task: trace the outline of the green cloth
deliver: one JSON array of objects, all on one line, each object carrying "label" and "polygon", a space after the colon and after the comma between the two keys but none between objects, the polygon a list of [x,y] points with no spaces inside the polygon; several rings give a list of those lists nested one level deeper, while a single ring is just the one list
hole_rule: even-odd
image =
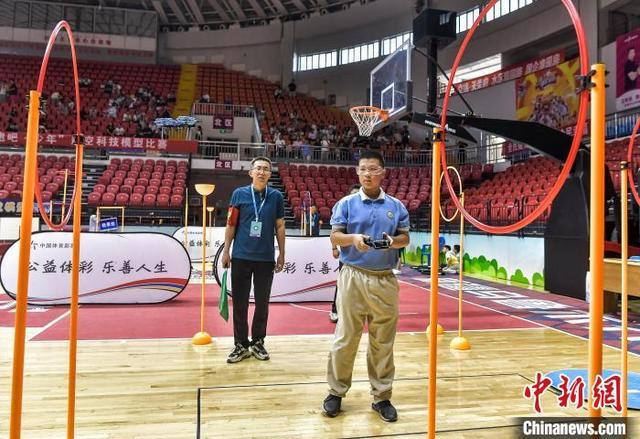
[{"label": "green cloth", "polygon": [[227,280],[228,270],[225,270],[222,276],[219,303],[219,312],[222,317],[227,322],[229,317],[229,312],[227,290]]}]

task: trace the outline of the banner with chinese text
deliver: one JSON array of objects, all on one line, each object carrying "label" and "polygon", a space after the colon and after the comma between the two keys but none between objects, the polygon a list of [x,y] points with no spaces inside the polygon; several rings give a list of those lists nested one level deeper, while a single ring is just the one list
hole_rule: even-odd
[{"label": "banner with chinese text", "polygon": [[[270,302],[333,301],[338,272],[338,260],[333,258],[329,236],[321,237],[296,237],[286,236],[286,257],[284,269],[279,273],[275,273],[271,293]],[[219,248],[214,265],[216,279],[219,285],[223,271],[220,254],[223,248]],[[233,296],[233,286],[229,276],[228,280],[228,289]],[[249,295],[253,302],[253,287]],[[275,255],[276,259],[278,255],[277,242]],[[375,250],[379,251],[398,251],[396,250]]]},{"label": "banner with chinese text", "polygon": [[579,59],[574,59],[548,69],[530,74],[516,81],[516,120],[537,122],[550,127],[557,129],[574,125],[576,121],[579,104],[579,97],[576,91],[579,85],[576,78],[580,70]]},{"label": "banner with chinese text", "polygon": [[629,33],[619,36],[616,40],[616,109],[620,111],[635,107],[640,106],[640,28]]},{"label": "banner with chinese text", "polygon": [[[80,262],[80,280],[79,303],[106,304],[161,303],[175,298],[186,286],[190,278],[191,264],[188,255],[181,243],[170,236],[159,233],[108,233],[82,232],[81,237]],[[71,285],[72,232],[39,232],[32,234],[28,303],[34,305],[70,304]],[[19,250],[19,239],[7,249],[0,263],[0,284],[9,297],[16,298]]]},{"label": "banner with chinese text", "polygon": [[[177,140],[171,139],[149,138],[116,137],[106,136],[96,136],[86,135],[84,146],[88,148],[97,148],[131,150],[143,150],[160,151],[176,153],[192,153],[197,151],[198,142],[194,140]],[[67,134],[45,134],[39,134],[38,142],[40,147],[73,147],[72,142],[72,136]],[[26,142],[26,133],[20,132],[6,132],[0,131],[0,145],[17,146],[24,146]]]},{"label": "banner with chinese text", "polygon": [[[461,94],[467,93],[498,85],[505,82],[521,78],[523,76],[558,65],[564,61],[564,52],[557,52],[542,57],[504,68],[496,72],[472,79],[459,82],[455,84]],[[439,94],[444,95],[444,87]],[[456,94],[452,87],[451,94]]]},{"label": "banner with chinese text", "polygon": [[[191,260],[193,263],[202,261],[202,246],[205,245],[206,249],[206,261],[213,260],[220,246],[224,244],[225,227],[207,227],[206,231],[207,235],[205,240],[202,239],[202,227],[189,226],[187,230],[187,250]],[[182,227],[174,232],[173,237],[184,245],[185,241],[185,228]]]}]

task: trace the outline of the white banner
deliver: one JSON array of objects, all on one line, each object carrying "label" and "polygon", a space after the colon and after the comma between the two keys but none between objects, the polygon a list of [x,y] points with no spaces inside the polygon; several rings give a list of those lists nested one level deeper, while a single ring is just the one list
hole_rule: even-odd
[{"label": "white banner", "polygon": [[[183,245],[170,236],[158,233],[81,233],[79,303],[99,304],[159,303],[173,299],[186,287],[190,276],[191,264]],[[39,232],[32,235],[28,303],[37,305],[70,304],[71,283],[72,232]],[[19,252],[19,239],[10,246],[0,262],[0,283],[7,294],[15,299],[16,295]]]},{"label": "white banner", "polygon": [[[286,236],[286,256],[284,269],[279,273],[275,273],[271,293],[271,302],[292,302],[329,301],[333,300],[338,273],[338,259],[333,258],[329,236],[321,237],[294,237]],[[221,264],[221,256],[222,249],[220,248],[216,256],[215,267],[215,275],[219,285],[224,270]],[[228,288],[232,295],[233,288],[230,274],[228,280]],[[253,300],[253,286],[249,297]],[[276,258],[279,252],[276,243]]]},{"label": "white banner", "polygon": [[[192,262],[202,262],[202,250],[203,242],[206,247],[206,261],[213,260],[220,246],[224,244],[225,227],[209,227],[205,230],[207,235],[205,240],[202,239],[202,227],[189,226],[187,230],[187,250]],[[185,241],[185,235],[184,237],[185,228],[182,227],[174,232],[173,237],[184,245]]]}]

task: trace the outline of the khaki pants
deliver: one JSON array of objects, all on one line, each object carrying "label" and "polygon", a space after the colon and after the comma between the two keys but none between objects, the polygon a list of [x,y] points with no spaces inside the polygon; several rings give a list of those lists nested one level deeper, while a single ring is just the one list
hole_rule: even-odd
[{"label": "khaki pants", "polygon": [[391,398],[392,386],[395,370],[393,355],[393,348],[398,317],[398,282],[391,270],[376,272],[344,265],[339,274],[337,305],[339,318],[335,331],[333,344],[329,354],[327,378],[331,394],[344,398],[351,385],[353,367],[365,321],[368,325],[369,339],[367,354],[367,363],[371,392],[376,403]]}]

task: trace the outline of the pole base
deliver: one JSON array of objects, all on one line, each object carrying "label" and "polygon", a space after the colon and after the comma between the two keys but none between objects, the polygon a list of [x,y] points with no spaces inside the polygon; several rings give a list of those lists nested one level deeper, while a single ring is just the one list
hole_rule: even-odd
[{"label": "pole base", "polygon": [[471,348],[470,344],[466,338],[464,337],[455,337],[455,338],[451,340],[450,347],[451,349],[458,350],[468,350]]},{"label": "pole base", "polygon": [[[444,330],[443,327],[439,324],[437,324],[437,335],[441,335],[444,334]],[[430,333],[430,325],[428,325],[427,330],[426,329],[427,334]]]},{"label": "pole base", "polygon": [[193,336],[192,340],[192,344],[197,345],[206,345],[211,343],[212,342],[212,338],[208,333],[204,332],[198,332]]}]

